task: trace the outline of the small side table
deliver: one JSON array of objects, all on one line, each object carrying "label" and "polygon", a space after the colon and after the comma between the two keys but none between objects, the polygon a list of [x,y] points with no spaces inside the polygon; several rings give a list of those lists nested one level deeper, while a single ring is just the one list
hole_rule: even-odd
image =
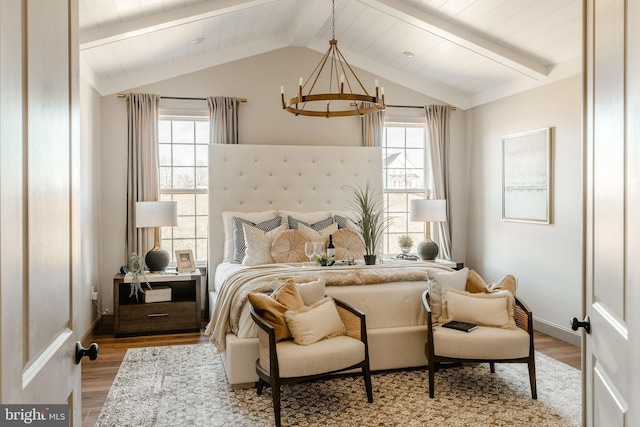
[{"label": "small side table", "polygon": [[459,270],[463,268],[464,268],[464,263],[458,262],[451,260],[440,259],[436,259],[434,262],[438,264],[446,266],[451,268],[455,270]]},{"label": "small side table", "polygon": [[[144,303],[144,295],[130,296],[132,275],[117,274],[114,278],[114,332],[116,336],[174,332],[183,331],[199,331],[201,323],[201,277],[200,270],[189,273],[145,274],[146,280],[152,288],[161,286],[170,288],[171,297],[170,301]],[[146,285],[142,282],[143,290]]]}]

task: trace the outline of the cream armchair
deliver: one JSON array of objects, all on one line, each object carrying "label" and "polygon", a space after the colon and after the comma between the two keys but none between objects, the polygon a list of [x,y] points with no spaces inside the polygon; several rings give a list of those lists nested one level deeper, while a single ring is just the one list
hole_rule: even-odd
[{"label": "cream armchair", "polygon": [[259,379],[257,385],[257,394],[261,396],[264,384],[271,385],[275,420],[276,426],[280,427],[281,421],[280,386],[316,379],[335,373],[360,368],[363,374],[367,399],[370,404],[373,400],[365,317],[364,313],[343,302],[336,299],[335,304],[341,319],[345,326],[348,334],[322,340],[309,345],[299,345],[291,340],[276,341],[274,327],[262,317],[251,307],[250,312],[253,319],[258,326],[258,333],[260,349],[260,356],[255,365]]},{"label": "cream armchair", "polygon": [[426,311],[428,328],[427,333],[428,337],[425,346],[425,354],[428,360],[429,374],[429,397],[434,398],[434,387],[435,373],[439,368],[440,363],[446,362],[461,363],[489,363],[491,372],[495,374],[495,363],[524,363],[528,364],[529,377],[532,399],[537,399],[532,314],[525,304],[516,297],[515,320],[517,328],[509,329],[481,326],[471,332],[467,333],[456,330],[445,328],[438,324],[433,324],[429,293],[427,289],[422,296],[423,304]]}]

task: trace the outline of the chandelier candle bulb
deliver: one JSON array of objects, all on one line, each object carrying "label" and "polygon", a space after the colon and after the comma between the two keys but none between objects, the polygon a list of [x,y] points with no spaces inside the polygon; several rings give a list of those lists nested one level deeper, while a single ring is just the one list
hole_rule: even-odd
[{"label": "chandelier candle bulb", "polygon": [[280,87],[281,91],[281,94],[284,94],[284,86],[282,86]]}]

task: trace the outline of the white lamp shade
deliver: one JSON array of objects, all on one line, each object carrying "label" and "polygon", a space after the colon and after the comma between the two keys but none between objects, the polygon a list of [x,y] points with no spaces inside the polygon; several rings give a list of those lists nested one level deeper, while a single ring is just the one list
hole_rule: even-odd
[{"label": "white lamp shade", "polygon": [[411,200],[409,208],[410,213],[409,218],[410,221],[434,222],[443,222],[447,220],[446,204],[446,200],[442,199],[420,199],[416,200]]},{"label": "white lamp shade", "polygon": [[136,202],[136,228],[150,227],[177,226],[177,202],[169,201],[149,201],[147,202]]}]

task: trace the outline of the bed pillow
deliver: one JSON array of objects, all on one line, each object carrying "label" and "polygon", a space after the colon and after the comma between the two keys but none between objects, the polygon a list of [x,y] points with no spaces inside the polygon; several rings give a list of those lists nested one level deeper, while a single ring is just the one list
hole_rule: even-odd
[{"label": "bed pillow", "polygon": [[267,210],[269,211],[254,212],[226,211],[222,213],[222,217],[224,233],[224,249],[223,262],[231,262],[234,258],[234,239],[232,219],[234,217],[240,217],[248,220],[254,223],[259,223],[273,218],[277,216],[277,210]]},{"label": "bed pillow", "polygon": [[274,263],[274,259],[271,254],[271,248],[272,242],[277,235],[286,230],[286,224],[282,224],[271,231],[264,231],[249,225],[243,222],[242,226],[244,234],[245,244],[246,250],[245,255],[242,261],[242,265],[249,265],[249,266]]},{"label": "bed pillow", "polygon": [[331,214],[336,222],[338,223],[338,229],[347,228],[353,230],[358,231],[358,228],[352,218],[354,217],[353,213],[346,211],[332,211]]},{"label": "bed pillow", "polygon": [[304,303],[293,281],[287,281],[270,295],[250,292],[247,297],[249,301],[258,314],[273,326],[275,330],[275,337],[276,341],[291,338],[291,334],[285,320],[285,312],[288,310],[297,310],[304,307]]},{"label": "bed pillow", "polygon": [[295,218],[306,223],[311,224],[321,221],[331,216],[330,211],[318,211],[304,212],[285,210],[278,210],[277,214],[283,218],[283,222],[288,223],[288,217],[290,216]]},{"label": "bed pillow", "polygon": [[305,243],[307,240],[306,236],[298,230],[284,230],[276,236],[271,243],[270,249],[273,260],[278,263],[295,263],[304,262],[309,260],[305,253]]},{"label": "bed pillow", "polygon": [[330,234],[337,232],[338,228],[337,223],[334,222],[325,228],[319,230],[315,230],[307,226],[302,223],[298,223],[298,229],[305,237],[309,241],[320,241],[324,242],[324,246],[326,247],[328,240]]},{"label": "bed pillow", "polygon": [[270,231],[280,226],[282,220],[279,216],[259,223],[255,223],[246,219],[239,217],[233,217],[232,219],[234,239],[234,254],[233,263],[241,263],[244,258],[246,251],[246,244],[245,242],[243,224],[247,224],[263,231]]},{"label": "bed pillow", "polygon": [[442,297],[442,310],[441,323],[445,323],[453,320],[472,323],[482,326],[487,326],[503,328],[516,328],[514,317],[515,313],[514,308],[515,301],[513,296],[507,291],[502,291],[494,293],[472,293],[445,288],[444,287]]},{"label": "bed pillow", "polygon": [[335,248],[335,254],[336,260],[350,259],[361,259],[365,253],[365,248],[360,234],[356,231],[346,228],[341,228],[332,234],[332,238]]},{"label": "bed pillow", "polygon": [[310,306],[306,306],[296,310],[287,310],[285,313],[285,320],[295,343],[301,345],[309,345],[324,339],[346,334],[346,329],[337,310],[335,303],[332,298],[327,297]]},{"label": "bed pillow", "polygon": [[441,272],[429,269],[427,273],[430,284],[430,306],[432,313],[432,318],[433,322],[439,322],[442,312],[441,289],[445,287],[457,290],[464,291],[469,273],[469,268],[466,267],[460,270],[452,272]]},{"label": "bed pillow", "polygon": [[299,229],[299,224],[303,224],[308,227],[312,228],[314,230],[319,231],[329,226],[336,221],[332,217],[328,217],[314,223],[310,223],[297,219],[292,216],[287,216],[288,229]]}]

